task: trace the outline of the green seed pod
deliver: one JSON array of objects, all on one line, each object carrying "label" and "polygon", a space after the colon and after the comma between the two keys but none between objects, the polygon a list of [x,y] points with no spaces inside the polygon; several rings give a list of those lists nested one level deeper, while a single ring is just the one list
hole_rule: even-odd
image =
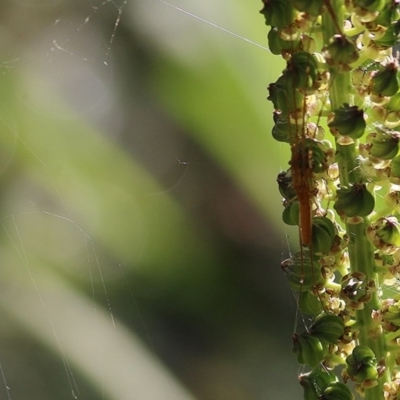
[{"label": "green seed pod", "polygon": [[266,25],[268,25],[280,28],[284,27],[292,23],[294,18],[294,9],[290,0],[263,0],[264,6],[260,13],[264,15],[266,21]]},{"label": "green seed pod", "polygon": [[299,294],[298,303],[299,309],[302,314],[309,315],[316,315],[323,311],[323,308],[319,299],[318,296],[313,295],[310,291],[301,291]]},{"label": "green seed pod", "polygon": [[298,363],[304,365],[308,365],[313,368],[323,361],[326,351],[326,346],[316,337],[314,337],[306,333],[299,335],[295,333],[293,336],[293,347],[292,352],[296,355]]},{"label": "green seed pod", "polygon": [[334,206],[335,210],[341,215],[345,215],[348,217],[353,217],[357,216],[364,217],[369,215],[373,211],[375,203],[374,196],[369,192],[364,184],[355,184],[349,187],[343,187],[337,191],[337,200]]},{"label": "green seed pod", "polygon": [[376,233],[382,242],[386,244],[391,244],[396,246],[400,246],[400,224],[396,217],[392,216],[390,217],[382,218],[377,221],[375,225]]},{"label": "green seed pod", "polygon": [[319,339],[327,342],[331,344],[336,344],[341,336],[344,334],[344,327],[343,320],[338,316],[330,314],[324,314],[316,318],[316,319],[309,329],[309,334]]},{"label": "green seed pod", "polygon": [[295,77],[293,74],[283,73],[278,79],[275,83],[270,84],[268,88],[269,94],[270,95],[266,98],[273,103],[275,110],[281,110],[282,114],[287,118],[289,114],[297,109],[302,107],[304,99],[304,95],[298,91],[296,91],[294,86],[295,84]]},{"label": "green seed pod", "polygon": [[294,254],[291,258],[285,260],[281,263],[281,267],[285,273],[290,285],[293,290],[312,290],[317,287],[323,285],[326,281],[322,274],[321,267],[316,257],[311,258],[309,250],[304,250]]},{"label": "green seed pod", "polygon": [[272,130],[272,135],[275,140],[286,143],[291,143],[292,138],[294,133],[301,128],[289,122],[287,117],[280,111],[275,110],[273,114],[273,118],[275,124]]},{"label": "green seed pod", "polygon": [[300,209],[299,202],[297,201],[292,201],[287,204],[282,214],[282,219],[284,223],[290,226],[300,225],[299,224],[299,217]]},{"label": "green seed pod", "polygon": [[334,372],[329,370],[324,367],[318,366],[311,371],[305,374],[301,374],[299,377],[299,384],[303,387],[304,391],[304,399],[311,400],[321,400],[321,393],[332,384],[337,382],[338,380]]},{"label": "green seed pod", "polygon": [[306,400],[319,400],[319,394],[317,394],[316,389],[314,382],[310,380],[306,377],[303,378],[304,375],[301,375],[299,378],[300,383],[303,388],[303,399]]},{"label": "green seed pod", "polygon": [[400,93],[397,93],[391,97],[389,101],[386,105],[386,109],[389,111],[396,111],[400,110]]},{"label": "green seed pod", "polygon": [[366,383],[370,387],[377,383],[378,374],[377,367],[377,363],[375,355],[370,348],[366,346],[361,345],[355,347],[351,355],[346,358],[347,368],[347,372],[351,379],[362,385]]},{"label": "green seed pod", "polygon": [[334,111],[334,118],[328,125],[333,135],[339,134],[343,136],[348,136],[354,139],[358,139],[363,136],[366,127],[366,123],[364,119],[364,112],[356,106],[351,106],[345,103],[344,105]]},{"label": "green seed pod", "polygon": [[354,400],[354,397],[349,388],[344,384],[340,382],[335,382],[331,384],[330,384],[323,392],[319,399],[322,400]]},{"label": "green seed pod", "polygon": [[347,71],[351,69],[350,64],[356,61],[359,57],[359,53],[357,48],[355,44],[349,39],[345,35],[335,34],[330,40],[328,45],[324,48],[323,53],[327,63],[332,67],[337,68],[338,71]]},{"label": "green seed pod", "polygon": [[279,55],[286,51],[291,52],[299,48],[300,44],[300,35],[294,35],[293,40],[284,40],[281,38],[280,31],[277,27],[272,27],[269,32],[267,37],[268,39],[268,47],[272,54]]},{"label": "green seed pod", "polygon": [[372,134],[372,145],[369,151],[370,155],[374,157],[379,158],[383,160],[389,160],[393,158],[397,155],[399,148],[399,142],[400,134],[399,132],[378,130],[378,131]]},{"label": "green seed pod", "polygon": [[292,90],[293,88],[297,89],[303,93],[309,93],[315,91],[316,87],[316,81],[318,77],[318,66],[316,58],[311,54],[305,51],[300,51],[293,54],[292,58],[290,59],[284,72],[284,74],[289,74],[292,78],[293,85]]},{"label": "green seed pod", "polygon": [[337,230],[334,224],[329,218],[325,217],[317,217],[313,219],[313,225],[315,226],[319,226],[327,232],[332,239],[334,238],[337,233]]},{"label": "green seed pod", "polygon": [[390,177],[393,178],[400,178],[400,156],[397,156],[391,160],[391,164]]},{"label": "green seed pod", "polygon": [[315,217],[312,221],[312,246],[313,252],[318,253],[329,253],[333,242],[333,240],[336,234],[336,230],[334,225],[332,221],[325,217]]},{"label": "green seed pod", "polygon": [[372,80],[371,93],[381,96],[391,96],[397,93],[399,89],[399,81],[398,76],[397,65],[393,62],[387,64],[384,68],[377,72],[372,74]]}]

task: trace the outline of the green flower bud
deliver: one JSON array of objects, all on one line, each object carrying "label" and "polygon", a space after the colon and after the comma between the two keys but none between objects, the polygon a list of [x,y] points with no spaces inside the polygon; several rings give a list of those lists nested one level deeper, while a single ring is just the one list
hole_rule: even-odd
[{"label": "green flower bud", "polygon": [[322,400],[354,400],[354,397],[349,388],[344,384],[340,382],[335,382],[331,384],[322,392],[322,394],[319,399]]},{"label": "green flower bud", "polygon": [[384,68],[377,72],[372,74],[372,83],[371,92],[378,95],[383,96],[391,96],[397,93],[399,89],[399,81],[397,72],[397,65],[393,62],[387,64]]},{"label": "green flower bud", "polygon": [[313,252],[318,253],[329,253],[335,236],[336,232],[335,226],[331,220],[325,217],[315,217],[312,221],[312,246]]},{"label": "green flower bud", "polygon": [[296,355],[298,363],[304,365],[308,365],[313,368],[323,361],[326,353],[326,346],[316,337],[312,336],[307,333],[304,333],[300,335],[295,333],[293,336],[293,347],[292,352]]},{"label": "green flower bud", "polygon": [[330,40],[328,45],[324,48],[323,53],[327,63],[332,67],[337,69],[339,71],[347,71],[351,69],[350,64],[356,61],[359,57],[359,53],[357,48],[355,44],[349,39],[345,36],[340,34],[335,34]]},{"label": "green flower bud", "polygon": [[334,111],[334,118],[328,125],[331,130],[332,134],[338,133],[343,136],[348,136],[354,139],[358,139],[363,136],[366,127],[366,123],[364,119],[364,112],[356,106],[351,106],[345,103],[344,105]]},{"label": "green flower bud", "polygon": [[395,216],[390,217],[382,218],[378,220],[375,225],[376,234],[384,244],[391,244],[396,246],[400,246],[400,224]]},{"label": "green flower bud", "polygon": [[377,363],[375,355],[370,348],[366,346],[361,345],[355,347],[351,355],[346,358],[347,368],[347,372],[351,379],[362,385],[364,384],[370,387],[377,383],[378,374],[377,367]]},{"label": "green flower bud", "polygon": [[285,260],[281,263],[281,267],[285,273],[291,287],[295,290],[312,290],[324,284],[326,280],[322,274],[321,267],[316,257],[311,258],[310,252],[307,249],[294,254],[291,258]]},{"label": "green flower bud", "polygon": [[323,308],[319,299],[318,296],[313,295],[310,291],[306,291],[304,290],[299,293],[298,302],[299,309],[302,314],[309,315],[314,315],[319,314],[322,310],[323,312]]},{"label": "green flower bud", "polygon": [[393,158],[397,155],[399,148],[399,140],[400,134],[399,132],[378,130],[378,131],[372,134],[372,145],[369,152],[371,156],[385,160],[389,160]]},{"label": "green flower bud", "polygon": [[334,206],[335,210],[341,215],[345,215],[348,217],[353,217],[357,216],[364,217],[369,215],[373,211],[375,203],[374,196],[369,192],[364,184],[353,184],[352,186],[340,188],[337,192],[337,200]]},{"label": "green flower bud", "polygon": [[290,0],[263,0],[264,6],[260,13],[264,15],[266,21],[266,25],[274,26],[280,28],[288,25],[292,23],[294,18],[294,9]]},{"label": "green flower bud", "polygon": [[343,320],[338,316],[330,314],[323,314],[315,319],[314,323],[312,325],[309,329],[309,334],[319,339],[327,342],[331,344],[337,344],[338,340],[344,333],[344,327]]}]

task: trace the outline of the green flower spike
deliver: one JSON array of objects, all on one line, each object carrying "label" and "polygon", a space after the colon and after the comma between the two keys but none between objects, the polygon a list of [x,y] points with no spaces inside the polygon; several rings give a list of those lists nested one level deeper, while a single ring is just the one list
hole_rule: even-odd
[{"label": "green flower spike", "polygon": [[354,139],[358,139],[363,136],[366,127],[366,123],[364,119],[364,112],[356,106],[350,106],[349,104],[345,104],[338,109],[334,110],[334,117],[332,121],[328,125],[333,135],[336,136],[339,134],[343,136],[348,136]]},{"label": "green flower spike", "polygon": [[382,70],[372,74],[372,83],[371,92],[377,95],[382,96],[391,96],[397,93],[399,89],[399,83],[397,63],[391,62],[385,66]]},{"label": "green flower spike", "polygon": [[338,215],[344,215],[348,217],[353,217],[357,216],[364,217],[369,215],[373,211],[375,203],[374,196],[369,192],[364,184],[355,184],[348,187],[343,187],[337,191],[337,200],[334,206],[335,210],[340,214]]},{"label": "green flower spike", "polygon": [[355,347],[351,355],[346,358],[347,368],[347,373],[350,378],[362,386],[370,388],[375,386],[379,383],[377,382],[378,376],[377,361],[374,353],[369,347],[360,345]]}]

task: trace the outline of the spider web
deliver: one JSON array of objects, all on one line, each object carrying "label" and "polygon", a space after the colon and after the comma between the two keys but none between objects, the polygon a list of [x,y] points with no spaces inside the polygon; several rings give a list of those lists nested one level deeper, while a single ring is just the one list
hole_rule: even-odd
[{"label": "spider web", "polygon": [[[279,274],[279,253],[272,262],[265,247],[281,246],[268,226],[262,207],[279,201],[273,178],[265,177],[265,128],[260,121],[268,118],[264,88],[274,74],[263,70],[265,28],[254,7],[246,6],[247,12],[225,0],[220,2],[162,1],[16,1],[3,5],[1,73],[2,99],[0,110],[1,148],[0,168],[3,188],[0,215],[2,290],[0,300],[3,322],[0,332],[4,344],[0,352],[0,399],[14,399],[220,399],[273,398],[280,392],[286,376],[275,371],[287,370],[287,377],[294,377],[294,368],[287,368],[285,355],[273,353],[273,347],[279,348],[283,310],[290,301],[276,302],[276,296],[291,297],[283,278],[270,289],[271,274]],[[195,115],[216,114],[210,101],[196,100],[205,107],[192,115],[183,109],[180,117],[174,104],[180,96],[196,96],[196,84],[205,92],[206,86],[189,76],[190,90],[184,93],[185,83],[160,77],[158,66],[168,69],[173,59],[180,80],[187,70],[196,76],[207,70],[220,82],[225,74],[238,89],[219,100],[229,110],[237,97],[244,100],[237,106],[244,119],[236,123],[231,116],[214,128]],[[244,132],[238,127],[250,125],[246,145],[232,145]],[[161,107],[163,95],[155,93],[164,86],[165,93],[172,84],[171,94]],[[273,190],[263,186],[265,179],[273,182]],[[286,332],[290,335],[293,318],[289,317]],[[297,391],[286,390],[288,400]],[[256,23],[263,37],[253,31]],[[184,134],[182,125],[194,130]]]}]

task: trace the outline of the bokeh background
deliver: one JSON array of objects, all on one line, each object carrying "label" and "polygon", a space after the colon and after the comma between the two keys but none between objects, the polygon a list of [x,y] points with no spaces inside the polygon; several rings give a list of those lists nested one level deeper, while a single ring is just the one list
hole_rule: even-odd
[{"label": "bokeh background", "polygon": [[13,0],[0,4],[0,128],[0,200],[0,316],[0,399],[35,399],[238,400],[301,399],[301,390],[295,377],[299,371],[291,351],[291,334],[304,323],[296,320],[296,302],[278,265],[296,247],[297,233],[283,229],[276,175],[287,166],[287,149],[271,139],[271,106],[266,100],[268,84],[278,77],[283,63],[264,49],[209,25],[199,17],[265,46],[267,29],[259,12],[260,1],[222,0],[169,0],[196,18],[156,0],[105,1],[101,0]]}]

